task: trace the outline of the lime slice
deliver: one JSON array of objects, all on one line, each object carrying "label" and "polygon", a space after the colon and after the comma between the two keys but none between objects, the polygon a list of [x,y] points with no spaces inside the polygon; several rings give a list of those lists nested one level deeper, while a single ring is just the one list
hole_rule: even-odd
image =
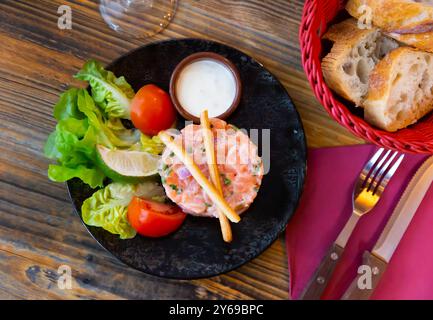
[{"label": "lime slice", "polygon": [[160,156],[141,151],[119,150],[112,150],[101,145],[97,145],[98,165],[105,174],[114,181],[129,182],[133,182],[138,181],[142,178],[153,176],[157,174],[157,170],[160,160]]}]

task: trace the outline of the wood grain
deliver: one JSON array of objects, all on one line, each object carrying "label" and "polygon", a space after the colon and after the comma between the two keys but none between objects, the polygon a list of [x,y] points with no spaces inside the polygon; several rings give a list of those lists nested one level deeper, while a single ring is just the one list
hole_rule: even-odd
[{"label": "wood grain", "polygon": [[[303,5],[302,0],[252,0],[248,1],[180,0],[174,20],[165,31],[151,39],[141,40],[124,38],[108,28],[99,14],[97,1],[2,0],[0,4],[0,123],[0,299],[163,299],[171,298],[190,299],[287,299],[289,284],[286,254],[282,237],[257,259],[230,273],[209,279],[193,281],[172,281],[153,278],[128,268],[106,253],[89,235],[73,211],[64,185],[50,182],[46,175],[48,162],[43,156],[42,151],[45,140],[55,124],[52,114],[52,107],[61,92],[70,85],[80,85],[72,77],[87,59],[94,58],[107,63],[130,50],[152,41],[172,38],[197,37],[215,40],[235,47],[251,55],[261,62],[282,81],[297,106],[302,118],[310,147],[332,146],[362,142],[332,120],[314,98],[302,70],[298,40],[298,31]],[[57,286],[57,268],[64,263],[72,267],[73,285],[71,290],[60,290]],[[57,29],[57,9],[62,3],[72,7],[73,30]]]}]

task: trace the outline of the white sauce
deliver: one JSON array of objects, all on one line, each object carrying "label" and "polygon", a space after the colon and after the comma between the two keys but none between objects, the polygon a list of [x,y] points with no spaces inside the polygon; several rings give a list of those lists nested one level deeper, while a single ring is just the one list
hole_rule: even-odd
[{"label": "white sauce", "polygon": [[209,117],[217,117],[221,115],[230,108],[235,98],[236,92],[236,81],[234,76],[230,70],[222,64],[209,59],[193,62],[185,67],[181,72],[177,80],[176,87],[176,93],[178,101],[187,112],[194,116],[199,117],[203,110],[208,109]]}]

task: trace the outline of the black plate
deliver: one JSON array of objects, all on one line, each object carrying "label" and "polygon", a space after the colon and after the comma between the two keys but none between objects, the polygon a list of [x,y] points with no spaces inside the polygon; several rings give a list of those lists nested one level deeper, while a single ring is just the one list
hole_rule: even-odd
[{"label": "black plate", "polygon": [[[256,257],[272,243],[285,228],[297,205],[303,186],[306,168],[306,144],[303,128],[298,114],[290,98],[281,83],[259,63],[247,55],[233,48],[211,41],[195,39],[183,39],[153,43],[140,48],[123,56],[108,66],[117,76],[123,75],[135,90],[148,83],[154,83],[167,91],[172,71],[181,60],[190,54],[201,51],[210,51],[218,53],[228,58],[239,68],[243,85],[243,95],[239,107],[227,120],[239,128],[271,129],[270,170],[264,177],[258,196],[251,206],[242,216],[242,222],[232,225],[234,241],[230,244],[224,243],[221,237],[218,219],[188,217],[182,227],[175,233],[165,238],[153,239],[138,236],[130,240],[122,240],[101,228],[87,227],[92,236],[106,249],[121,261],[134,268],[156,276],[179,279],[190,279],[214,276],[234,269]],[[68,186],[71,198],[80,217],[82,201],[91,196],[93,190],[78,180],[70,180]]]}]

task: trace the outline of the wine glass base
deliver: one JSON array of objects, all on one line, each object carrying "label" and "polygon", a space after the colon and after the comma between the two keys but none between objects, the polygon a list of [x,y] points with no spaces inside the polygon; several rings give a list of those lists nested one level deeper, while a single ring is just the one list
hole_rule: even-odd
[{"label": "wine glass base", "polygon": [[142,39],[152,37],[165,29],[174,17],[177,7],[177,0],[100,0],[99,10],[102,17],[109,27],[117,32],[124,34],[130,37]]}]

